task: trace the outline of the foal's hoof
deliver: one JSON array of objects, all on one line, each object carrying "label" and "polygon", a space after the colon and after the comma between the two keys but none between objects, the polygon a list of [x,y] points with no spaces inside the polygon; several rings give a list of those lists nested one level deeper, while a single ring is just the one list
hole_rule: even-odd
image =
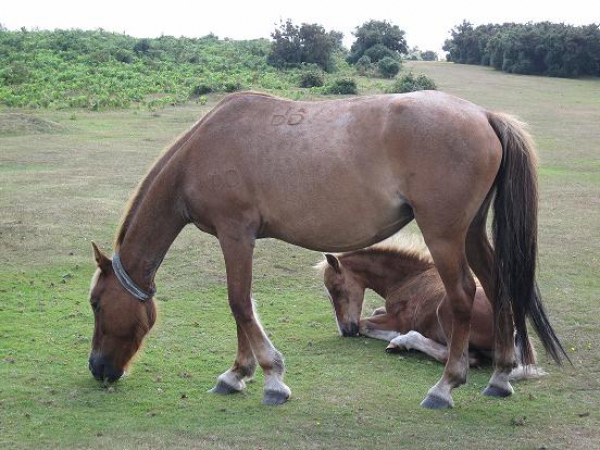
[{"label": "foal's hoof", "polygon": [[395,353],[401,353],[403,349],[402,348],[402,347],[390,343],[386,348],[385,351],[388,353],[394,354]]},{"label": "foal's hoof", "polygon": [[509,384],[510,389],[503,388],[495,385],[489,385],[483,390],[483,395],[490,396],[488,397],[504,398],[508,397],[512,395],[514,391]]},{"label": "foal's hoof", "polygon": [[279,405],[285,403],[290,397],[290,393],[281,391],[269,390],[265,390],[263,399],[261,404],[270,405]]},{"label": "foal's hoof", "polygon": [[207,392],[216,394],[225,395],[232,394],[241,392],[241,390],[237,389],[221,380],[218,380],[215,386]]},{"label": "foal's hoof", "polygon": [[434,409],[438,410],[443,409],[448,409],[453,407],[452,399],[448,400],[434,395],[428,394],[425,399],[421,402],[421,406],[428,409]]}]

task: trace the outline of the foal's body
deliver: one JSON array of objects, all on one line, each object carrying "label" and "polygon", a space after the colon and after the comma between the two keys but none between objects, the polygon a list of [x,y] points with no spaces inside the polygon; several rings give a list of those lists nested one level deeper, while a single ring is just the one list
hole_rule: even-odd
[{"label": "foal's body", "polygon": [[[386,244],[334,256],[327,254],[327,260],[317,266],[324,272],[329,271],[327,289],[341,288],[333,279],[340,279],[348,291],[354,289],[355,293],[350,293],[341,300],[339,296],[332,300],[338,323],[347,320],[348,315],[360,314],[365,290],[371,289],[385,300],[385,306],[375,310],[372,316],[360,319],[358,331],[361,335],[390,342],[387,350],[402,349],[421,351],[445,364],[448,357],[448,344],[452,329],[452,311],[442,282],[432,259],[425,251],[395,244]],[[473,304],[469,342],[470,365],[479,365],[482,357],[489,358],[494,354],[494,321],[492,305],[481,286],[477,286]],[[533,366],[536,362],[535,353],[531,344],[531,351],[523,358],[526,371],[522,366],[514,374],[540,375],[541,371]],[[515,353],[521,352],[520,348],[515,347]]]},{"label": "foal's body", "polygon": [[[96,248],[97,273],[92,284],[91,298],[97,319],[89,365],[96,379],[118,379],[154,321],[152,297],[155,274],[170,246],[186,223],[218,237],[225,261],[229,302],[237,324],[238,352],[232,368],[220,376],[214,391],[228,393],[243,390],[245,380],[252,376],[258,361],[265,374],[265,403],[283,403],[291,393],[283,381],[284,360],[264,332],[252,308],[251,294],[253,249],[256,239],[270,237],[318,251],[345,251],[363,248],[391,235],[415,218],[421,230],[442,277],[454,316],[448,361],[443,376],[422,404],[428,407],[452,406],[451,390],[465,381],[469,362],[465,356],[475,284],[468,268],[472,267],[493,299],[496,259],[485,234],[485,223],[495,181],[500,186],[497,204],[513,227],[502,225],[498,234],[506,238],[499,259],[510,259],[509,269],[524,274],[519,278],[508,272],[502,280],[511,289],[496,303],[515,301],[517,332],[525,336],[524,318],[539,300],[533,293],[535,269],[537,199],[534,148],[519,123],[509,117],[487,111],[468,102],[435,91],[401,95],[376,96],[324,102],[293,102],[262,94],[242,93],[228,96],[165,152],[142,181],[125,215],[114,249],[128,279],[148,295],[138,296],[118,281],[114,264]],[[513,391],[505,377],[514,363],[512,317],[509,308],[500,308],[497,317],[496,370],[487,393],[508,395]],[[525,238],[515,244],[514,227]],[[554,349],[553,335],[542,340]],[[541,315],[542,333],[548,326],[545,316]],[[518,203],[509,203],[508,196],[518,197]],[[517,246],[519,257],[509,254]],[[510,176],[512,184],[501,184]]]}]

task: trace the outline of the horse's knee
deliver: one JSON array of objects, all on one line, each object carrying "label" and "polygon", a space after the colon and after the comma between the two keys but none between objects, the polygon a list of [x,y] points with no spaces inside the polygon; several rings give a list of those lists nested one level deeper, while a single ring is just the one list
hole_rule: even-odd
[{"label": "horse's knee", "polygon": [[229,298],[229,303],[231,311],[237,323],[242,324],[254,321],[254,311],[252,305],[251,300],[244,301],[240,301],[236,299]]}]

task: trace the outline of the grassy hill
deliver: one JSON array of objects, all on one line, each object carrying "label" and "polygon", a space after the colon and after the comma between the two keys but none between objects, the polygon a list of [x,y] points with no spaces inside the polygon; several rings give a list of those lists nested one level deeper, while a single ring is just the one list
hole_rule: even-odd
[{"label": "grassy hill", "polygon": [[263,39],[244,41],[221,40],[211,35],[196,39],[165,36],[154,39],[137,39],[129,36],[102,31],[58,30],[54,31],[0,31],[0,103],[10,107],[33,108],[65,108],[70,107],[93,109],[120,108],[138,105],[154,108],[162,105],[183,103],[208,93],[248,89],[282,90],[290,86],[290,76],[266,64],[269,41]]}]

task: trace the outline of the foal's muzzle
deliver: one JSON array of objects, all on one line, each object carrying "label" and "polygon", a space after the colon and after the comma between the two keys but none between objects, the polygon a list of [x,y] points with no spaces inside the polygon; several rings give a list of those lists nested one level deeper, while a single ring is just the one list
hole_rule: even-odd
[{"label": "foal's muzzle", "polygon": [[347,337],[353,337],[358,335],[359,331],[359,325],[354,322],[348,323],[350,324],[340,326],[340,330],[342,334],[342,336]]},{"label": "foal's muzzle", "polygon": [[123,375],[123,371],[115,368],[113,364],[103,356],[99,356],[92,354],[89,359],[89,369],[96,380],[101,381],[105,380],[111,383],[115,382]]}]

